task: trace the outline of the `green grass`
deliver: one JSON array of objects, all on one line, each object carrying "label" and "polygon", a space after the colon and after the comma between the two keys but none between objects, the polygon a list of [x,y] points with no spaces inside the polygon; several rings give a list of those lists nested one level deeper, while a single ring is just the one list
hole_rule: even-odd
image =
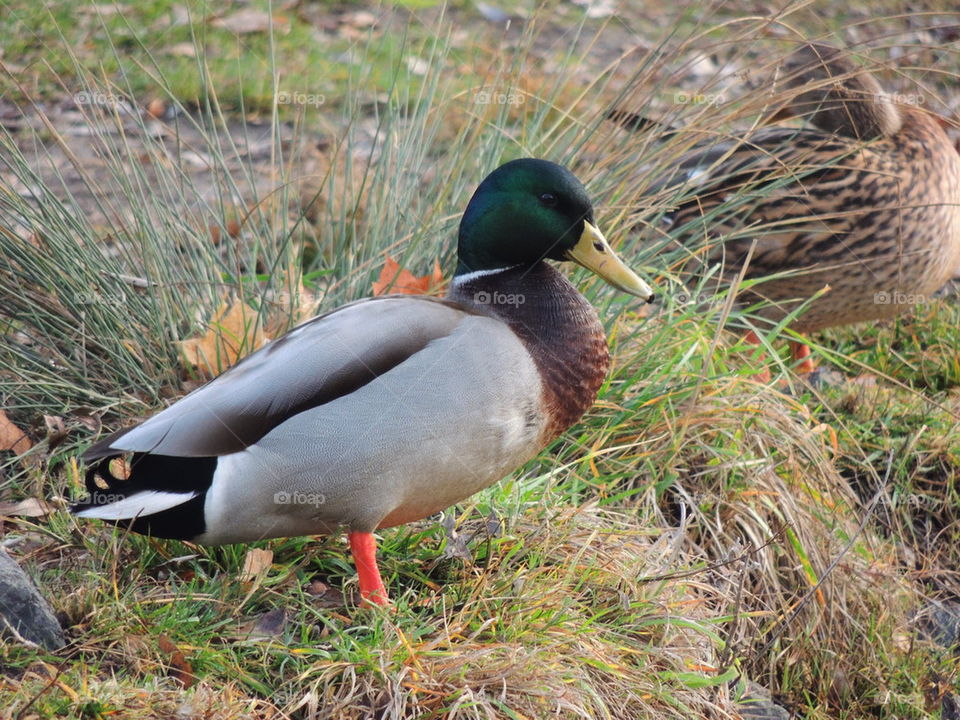
[{"label": "green grass", "polygon": [[[375,40],[316,42],[296,10],[281,9],[291,30],[238,40],[204,21],[211,9],[194,6],[196,23],[152,33],[172,4],[144,4],[101,20],[52,2],[45,11],[10,3],[5,60],[38,67],[37,81],[0,89],[10,100],[47,99],[61,92],[128,92],[184,106],[179,144],[151,137],[144,120],[81,106],[105,164],[80,185],[66,180],[86,167],[45,168],[25,130],[0,134],[0,174],[45,190],[34,198],[3,188],[0,196],[0,390],[4,409],[39,442],[26,458],[4,458],[0,499],[77,497],[83,490],[75,456],[97,436],[180,396],[196,383],[172,343],[201,332],[225,296],[242,299],[273,335],[295,322],[298,297],[315,292],[320,311],[368,294],[387,252],[421,275],[438,259],[449,273],[456,222],[474,186],[496,163],[522,155],[541,155],[573,166],[597,199],[600,226],[636,265],[645,267],[668,297],[651,315],[581,272],[572,273],[608,326],[615,362],[595,409],[529,465],[444,516],[379,533],[382,568],[396,605],[391,613],[358,608],[355,576],[343,538],[295,538],[255,544],[275,553],[264,575],[242,580],[248,546],[209,548],[145,538],[55,512],[45,518],[4,521],[4,543],[37,580],[68,630],[69,646],[56,654],[4,643],[0,652],[0,717],[278,717],[529,717],[690,718],[731,713],[745,678],[765,684],[801,718],[924,718],[937,711],[925,694],[934,675],[956,681],[950,652],[918,639],[909,618],[928,598],[955,591],[958,433],[957,303],[946,298],[893,323],[831,331],[815,338],[825,364],[878,379],[811,389],[784,372],[781,384],[762,385],[751,374],[760,360],[719,326],[724,298],[707,309],[683,301],[669,271],[677,258],[627,232],[644,200],[639,166],[669,162],[679,149],[639,140],[628,146],[601,118],[629,90],[639,106],[654,108],[692,80],[661,76],[652,62],[604,73],[586,47],[624,31],[619,21],[581,25],[582,12],[551,6],[499,48],[486,24],[465,40],[445,21],[414,14]],[[677,24],[645,30],[667,67],[682,67],[706,37],[721,47],[761,47],[764,23],[721,25],[726,16],[679,8]],[[291,114],[272,104],[285,73],[337,100]],[[725,128],[749,117],[757,99],[750,92],[715,115],[696,107],[691,131]],[[240,108],[268,121],[270,182],[265,186],[255,161],[234,150],[264,127],[236,112]],[[70,434],[55,447],[43,436],[43,414],[64,416]],[[524,104],[477,103],[479,88],[524,92]],[[205,63],[163,55],[178,42],[196,44]],[[70,147],[62,127],[41,127],[45,148]],[[190,171],[188,155],[200,150],[210,157],[210,178]],[[369,61],[353,69],[330,60],[346,47]],[[84,205],[62,188],[101,190],[115,189]],[[315,158],[314,123],[333,138]],[[412,72],[406,54],[425,59],[427,73]],[[229,222],[240,216],[242,229],[227,241]],[[905,31],[902,17],[875,21]]]},{"label": "green grass", "polygon": [[[332,101],[348,73],[346,63],[331,61],[329,50],[314,42],[311,27],[294,13],[276,8],[269,1],[238,5],[202,2],[178,3],[165,0],[119,5],[93,4],[4,2],[5,21],[1,36],[6,60],[21,68],[14,79],[7,77],[0,80],[0,93],[18,101],[59,94],[63,87],[76,89],[78,80],[88,72],[137,98],[163,98],[169,92],[189,106],[199,106],[213,93],[226,108],[262,111],[272,107],[274,90],[272,67],[282,68],[280,89],[288,78],[296,78],[298,84],[317,94],[328,94]],[[263,31],[237,32],[216,22],[241,10],[259,10],[274,17],[276,34]],[[333,39],[338,52],[345,53],[350,49],[350,41]]]},{"label": "green grass", "polygon": [[[223,110],[251,118],[268,116],[276,110],[285,118],[301,116],[312,124],[324,122],[317,111],[321,106],[329,113],[358,102],[375,107],[398,89],[417,91],[423,84],[424,50],[438,33],[452,32],[443,22],[448,13],[463,17],[466,11],[455,4],[447,9],[433,0],[379,4],[241,2],[151,0],[145,3],[79,4],[58,0],[42,3],[4,0],[0,44],[8,72],[0,72],[0,97],[16,103],[59,100],[65,92],[81,104],[90,104],[99,98],[128,100],[143,105],[172,97],[191,111],[215,101]],[[499,28],[487,24],[472,41],[449,47],[442,62],[461,92],[476,91],[475,83],[497,63],[495,51]],[[86,93],[91,80],[105,89],[98,94]],[[397,73],[404,66],[417,69],[412,73]],[[357,84],[359,66],[365,78]]]}]

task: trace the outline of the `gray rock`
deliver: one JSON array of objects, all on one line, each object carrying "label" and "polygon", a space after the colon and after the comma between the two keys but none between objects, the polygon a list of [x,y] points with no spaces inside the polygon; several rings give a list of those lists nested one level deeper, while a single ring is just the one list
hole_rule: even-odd
[{"label": "gray rock", "polygon": [[49,650],[55,650],[64,646],[65,642],[62,629],[53,614],[48,604],[40,594],[33,582],[14,560],[0,546],[0,636],[31,646],[40,646]]},{"label": "gray rock", "polygon": [[736,703],[736,708],[743,720],[791,720],[792,716],[787,710],[774,702],[769,691],[756,683],[748,682],[746,691]]},{"label": "gray rock", "polygon": [[960,602],[954,601],[942,601],[932,600],[917,613],[914,618],[920,637],[929,640],[946,649],[956,649],[960,644]]}]

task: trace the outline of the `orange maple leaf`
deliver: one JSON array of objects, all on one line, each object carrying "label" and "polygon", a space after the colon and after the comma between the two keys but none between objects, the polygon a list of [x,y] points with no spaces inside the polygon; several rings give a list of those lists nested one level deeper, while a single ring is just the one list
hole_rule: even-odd
[{"label": "orange maple leaf", "polygon": [[439,262],[435,259],[433,273],[422,276],[416,276],[406,269],[401,269],[398,262],[388,255],[378,280],[372,282],[372,289],[375,296],[391,293],[418,295],[424,294],[437,295],[441,294],[444,286],[444,281]]},{"label": "orange maple leaf", "polygon": [[204,375],[211,377],[222,372],[236,363],[239,359],[263,346],[266,342],[262,326],[258,321],[257,312],[237,299],[231,303],[224,301],[202,335],[177,342],[186,365]]},{"label": "orange maple leaf", "polygon": [[12,451],[18,455],[23,454],[32,447],[33,443],[25,432],[19,428],[9,419],[4,411],[0,409],[0,451]]}]

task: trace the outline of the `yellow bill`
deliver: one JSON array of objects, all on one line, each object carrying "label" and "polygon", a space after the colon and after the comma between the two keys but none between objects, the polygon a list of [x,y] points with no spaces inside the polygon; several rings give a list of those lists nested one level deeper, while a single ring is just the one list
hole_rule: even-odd
[{"label": "yellow bill", "polygon": [[611,285],[623,291],[638,296],[650,303],[655,296],[652,288],[621,261],[613,251],[601,232],[590,223],[584,221],[584,230],[576,245],[567,254],[568,258],[598,275]]}]

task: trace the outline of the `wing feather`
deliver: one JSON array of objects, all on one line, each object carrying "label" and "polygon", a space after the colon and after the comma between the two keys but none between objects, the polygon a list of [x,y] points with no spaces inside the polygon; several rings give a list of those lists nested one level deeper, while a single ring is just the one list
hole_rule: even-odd
[{"label": "wing feather", "polygon": [[367,299],[344,306],[305,323],[251,355],[210,382],[139,425],[118,432],[92,446],[83,456],[86,462],[124,452],[140,452],[182,457],[211,457],[237,452],[251,445],[288,418],[353,392],[423,349],[431,341],[450,334],[465,317],[476,313],[458,304],[426,297],[398,295]]},{"label": "wing feather", "polygon": [[[756,239],[748,277],[758,277],[796,268],[797,243],[814,244],[828,240],[840,246],[863,210],[855,206],[844,210],[838,202],[849,185],[868,181],[877,175],[878,158],[868,145],[813,130],[771,127],[741,139],[727,140],[696,148],[683,157],[672,171],[654,180],[652,191],[665,193],[675,210],[666,216],[677,238],[683,243],[709,238],[714,242],[708,253],[696,259],[710,264],[722,260],[733,274]],[[822,213],[824,196],[828,196],[831,214]]]}]

